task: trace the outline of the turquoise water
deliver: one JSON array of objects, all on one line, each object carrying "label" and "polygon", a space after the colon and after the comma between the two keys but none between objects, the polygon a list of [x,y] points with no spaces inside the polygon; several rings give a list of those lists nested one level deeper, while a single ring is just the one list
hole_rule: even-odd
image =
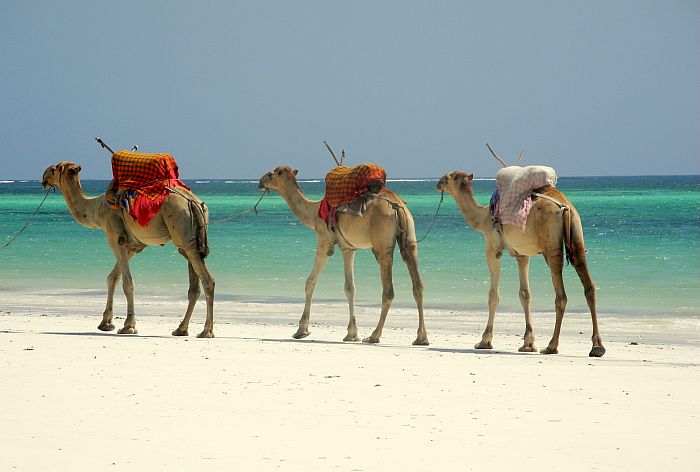
[{"label": "turquoise water", "polygon": [[[590,269],[598,289],[598,305],[600,313],[700,316],[700,176],[674,176],[670,177],[622,177],[560,178],[558,186],[569,197],[582,216]],[[278,195],[272,194],[261,201],[257,217],[251,213],[231,221],[210,226],[211,253],[207,262],[217,281],[217,298],[246,301],[303,301],[304,282],[312,266],[315,248],[315,234],[298,222]],[[0,303],[14,291],[66,289],[79,293],[105,289],[105,278],[115,262],[100,231],[84,228],[73,221],[60,194],[50,195],[33,224],[10,246],[0,253]],[[447,195],[436,223],[427,239],[419,245],[420,266],[425,284],[426,307],[486,311],[488,280],[482,236],[467,227],[453,200]],[[187,297],[187,265],[171,245],[147,249],[133,260],[132,269],[137,285],[137,297],[156,294],[180,300]],[[218,180],[214,181],[185,181],[209,205],[212,222],[249,208],[258,200],[257,181]],[[26,221],[44,196],[38,181],[0,183],[0,242],[4,243]],[[414,216],[418,237],[425,233],[440,200],[433,179],[411,181],[392,181],[387,184],[406,200]],[[381,291],[376,262],[369,251],[358,251],[356,262],[357,304],[378,305]],[[553,295],[549,271],[540,256],[531,262],[530,277],[534,311],[553,311]],[[315,300],[344,302],[342,260],[338,252],[329,262],[317,286]],[[517,271],[513,258],[503,257],[500,310],[519,311]],[[395,305],[413,307],[409,276],[398,254],[393,268],[396,292]],[[572,267],[564,268],[570,312],[585,312],[586,305],[578,279]],[[486,205],[496,183],[492,180],[476,180],[475,185],[476,199]],[[318,180],[299,183],[310,198],[321,198],[324,183]],[[107,181],[83,181],[87,195],[96,195],[104,190]]]}]

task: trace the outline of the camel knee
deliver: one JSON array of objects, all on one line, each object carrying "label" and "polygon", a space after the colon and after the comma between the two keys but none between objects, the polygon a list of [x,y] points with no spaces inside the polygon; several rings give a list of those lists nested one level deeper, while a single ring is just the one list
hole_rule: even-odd
[{"label": "camel knee", "polygon": [[305,291],[307,296],[313,292],[315,288],[316,282],[316,278],[309,277],[306,281],[305,286]]},{"label": "camel knee", "polygon": [[199,283],[198,282],[195,286],[191,287],[188,291],[188,297],[190,300],[194,299],[198,299],[201,294]]},{"label": "camel knee", "polygon": [[355,287],[354,283],[350,282],[351,283],[346,282],[344,286],[344,291],[346,295],[346,297],[351,298],[349,297],[354,297],[355,291]]},{"label": "camel knee", "polygon": [[[214,279],[209,277],[205,279],[201,279],[201,283],[205,293],[208,296],[213,294],[215,289],[215,281]],[[198,286],[194,289],[198,294],[199,292],[199,286]]]},{"label": "camel knee", "polygon": [[118,281],[120,277],[120,272],[116,271],[112,271],[107,277],[107,283],[109,287],[115,286]]},{"label": "camel knee", "polygon": [[520,299],[523,304],[527,304],[529,303],[531,299],[531,295],[529,289],[520,289],[519,294]]},{"label": "camel knee", "polygon": [[382,300],[388,302],[389,302],[393,301],[394,297],[394,291],[393,287],[389,287],[389,288],[383,290],[382,296]]},{"label": "camel knee", "polygon": [[489,292],[489,305],[498,304],[500,300],[500,297],[499,290],[495,289],[490,289]]},{"label": "camel knee", "polygon": [[555,300],[555,306],[557,310],[557,311],[562,312],[565,310],[568,300],[566,295],[558,295]]},{"label": "camel knee", "polygon": [[135,283],[131,278],[124,277],[122,281],[122,286],[125,293],[133,293],[136,284]]}]

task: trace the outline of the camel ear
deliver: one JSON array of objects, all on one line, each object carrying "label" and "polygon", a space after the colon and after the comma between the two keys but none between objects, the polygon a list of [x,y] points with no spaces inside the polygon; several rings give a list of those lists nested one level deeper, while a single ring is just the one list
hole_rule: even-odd
[{"label": "camel ear", "polygon": [[468,175],[467,173],[467,177],[468,181],[472,181],[473,179],[473,174],[469,173]]},{"label": "camel ear", "polygon": [[293,173],[295,177],[298,173],[298,170],[297,169],[293,169]]},{"label": "camel ear", "polygon": [[55,170],[60,173],[63,172],[64,168],[63,164],[58,164],[55,166]]}]

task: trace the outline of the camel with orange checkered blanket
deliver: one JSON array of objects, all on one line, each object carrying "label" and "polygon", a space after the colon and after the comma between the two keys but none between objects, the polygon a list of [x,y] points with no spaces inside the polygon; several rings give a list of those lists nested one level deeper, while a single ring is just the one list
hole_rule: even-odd
[{"label": "camel with orange checkered blanket", "polygon": [[[273,189],[281,195],[297,218],[306,226],[315,230],[317,241],[315,261],[312,271],[307,280],[305,289],[306,295],[304,311],[299,322],[299,327],[293,337],[299,339],[308,336],[311,301],[317,279],[336,246],[340,247],[343,256],[345,279],[345,292],[349,307],[349,323],[344,341],[359,341],[354,309],[354,259],[356,249],[371,249],[380,267],[381,279],[383,289],[380,319],[373,333],[362,342],[378,343],[394,296],[392,273],[394,250],[398,241],[400,253],[407,266],[412,281],[414,297],[417,305],[419,318],[417,336],[413,345],[429,345],[423,317],[423,285],[418,268],[418,250],[413,219],[404,201],[392,191],[384,187],[367,197],[363,216],[339,212],[334,215],[338,223],[329,226],[319,210],[326,199],[314,202],[306,198],[296,180],[297,170],[281,165],[261,177],[259,184],[261,190]],[[350,194],[357,194],[357,186],[353,185]],[[372,172],[368,172],[364,177],[371,176]]]},{"label": "camel with orange checkered blanket", "polygon": [[[203,331],[197,337],[213,338],[213,312],[214,280],[204,261],[209,252],[207,240],[208,212],[206,205],[184,185],[177,187],[176,171],[166,184],[160,181],[156,184],[162,186],[154,190],[154,181],[148,189],[156,198],[152,199],[147,195],[140,196],[146,204],[158,199],[158,206],[154,213],[147,216],[145,225],[138,221],[131,212],[112,209],[106,193],[92,199],[84,195],[78,174],[82,168],[72,162],[64,161],[47,168],[43,175],[43,187],[53,186],[60,190],[74,219],[83,226],[102,230],[117,261],[107,280],[107,301],[102,321],[97,328],[103,331],[113,331],[113,299],[116,286],[121,277],[127,301],[127,316],[119,334],[136,334],[134,303],[134,285],[129,266],[131,258],[148,246],[160,246],[171,240],[188,262],[189,277],[188,306],[184,317],[177,329],[171,333],[176,336],[187,336],[191,316],[200,293],[200,283],[206,293],[207,315]],[[119,158],[129,153],[125,150],[113,154]],[[132,188],[128,182],[121,182],[125,188]],[[165,185],[173,190],[165,190]]]}]

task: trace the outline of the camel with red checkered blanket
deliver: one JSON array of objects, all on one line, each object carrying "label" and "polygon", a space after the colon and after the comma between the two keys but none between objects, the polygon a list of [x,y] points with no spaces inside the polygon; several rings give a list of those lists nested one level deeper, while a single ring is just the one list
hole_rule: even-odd
[{"label": "camel with red checkered blanket", "polygon": [[379,265],[383,289],[380,319],[373,333],[362,342],[378,343],[394,296],[392,273],[394,250],[398,241],[401,255],[407,266],[412,281],[413,293],[418,308],[419,324],[414,345],[429,345],[423,317],[423,285],[418,268],[418,253],[413,218],[405,203],[391,190],[382,187],[377,196],[368,198],[363,216],[340,212],[336,214],[337,222],[336,230],[330,229],[328,223],[318,214],[322,201],[310,201],[299,187],[296,177],[298,171],[286,166],[281,166],[263,175],[259,183],[259,189],[270,189],[278,192],[301,223],[316,232],[317,244],[314,266],[305,284],[305,305],[298,329],[292,336],[297,340],[309,335],[309,325],[311,301],[318,277],[337,244],[340,248],[343,256],[345,281],[344,289],[349,306],[349,323],[344,341],[359,341],[354,310],[354,261],[356,249],[371,249]]},{"label": "camel with red checkered blanket", "polygon": [[[536,352],[535,339],[531,323],[528,271],[530,257],[542,253],[549,267],[554,288],[556,317],[554,333],[547,347],[539,351],[544,354],[558,354],[559,338],[565,309],[567,302],[562,273],[565,258],[573,265],[582,283],[586,300],[590,310],[593,327],[591,357],[601,357],[605,353],[597,322],[595,287],[587,266],[582,226],[579,214],[565,195],[550,184],[533,190],[532,204],[523,230],[512,224],[498,224],[493,221],[488,206],[479,205],[474,198],[472,186],[473,175],[462,171],[453,171],[444,175],[437,184],[437,191],[447,192],[453,197],[469,226],[484,235],[486,246],[486,257],[491,283],[488,299],[489,315],[487,325],[480,342],[475,345],[475,349],[492,349],[493,329],[496,308],[499,301],[500,258],[506,249],[516,259],[519,270],[520,285],[519,296],[524,311],[526,324],[523,346],[519,348],[519,352]],[[510,167],[489,147],[494,155],[508,171],[523,169]]]},{"label": "camel with red checkered blanket", "polygon": [[176,336],[187,336],[191,316],[200,292],[200,280],[206,296],[207,316],[203,330],[197,337],[213,338],[213,312],[214,280],[207,268],[204,259],[208,253],[207,236],[208,215],[206,207],[202,201],[186,188],[178,187],[166,197],[159,210],[146,226],[142,226],[127,212],[111,209],[105,193],[92,199],[83,193],[78,174],[82,168],[72,162],[64,161],[48,167],[44,173],[42,181],[44,188],[55,187],[60,190],[74,219],[80,224],[89,228],[102,230],[117,261],[107,278],[107,301],[102,321],[97,328],[103,331],[113,331],[113,298],[116,286],[121,276],[127,303],[127,316],[119,334],[136,334],[134,303],[134,283],[129,267],[129,260],[147,246],[159,246],[171,241],[188,261],[189,277],[188,306],[183,320],[172,334]]}]

